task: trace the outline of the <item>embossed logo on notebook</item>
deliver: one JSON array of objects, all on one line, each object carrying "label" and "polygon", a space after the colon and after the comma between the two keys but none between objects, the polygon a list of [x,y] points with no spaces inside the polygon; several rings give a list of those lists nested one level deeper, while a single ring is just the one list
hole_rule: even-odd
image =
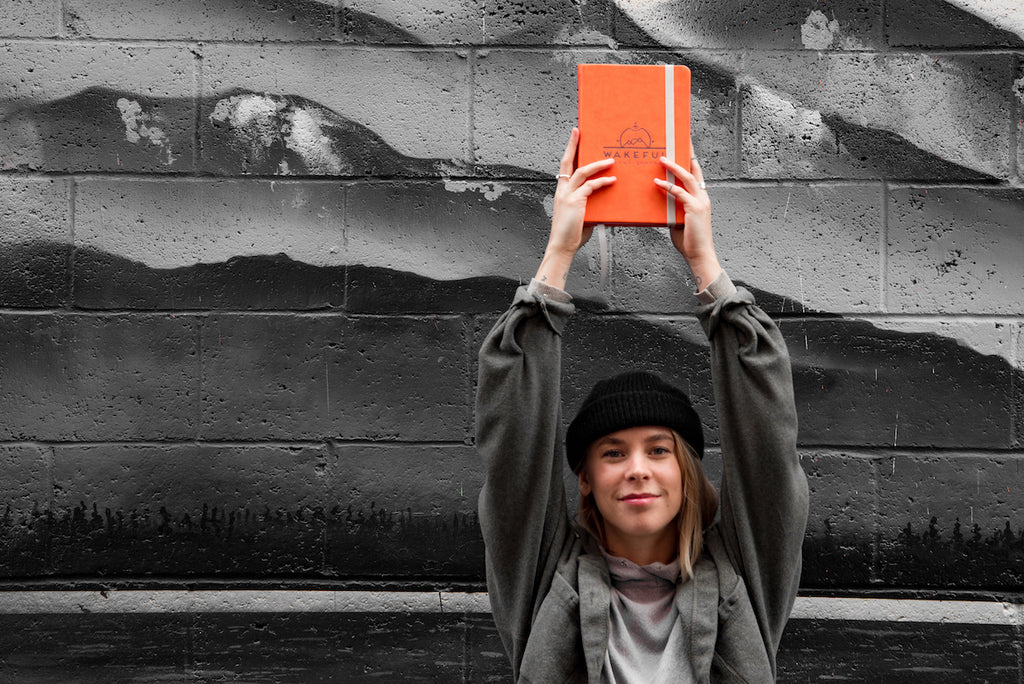
[{"label": "embossed logo on notebook", "polygon": [[632,127],[626,129],[619,135],[619,143],[620,147],[638,147],[651,148],[653,141],[652,136],[646,129],[641,127],[635,122]]},{"label": "embossed logo on notebook", "polygon": [[632,126],[623,130],[616,141],[619,145],[607,145],[603,147],[603,153],[605,158],[645,160],[654,160],[665,154],[666,148],[655,146],[655,141],[649,130],[634,122]]}]

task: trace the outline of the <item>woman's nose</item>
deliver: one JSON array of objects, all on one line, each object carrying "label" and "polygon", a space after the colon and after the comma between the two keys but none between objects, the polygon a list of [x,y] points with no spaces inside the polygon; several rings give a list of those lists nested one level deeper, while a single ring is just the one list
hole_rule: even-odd
[{"label": "woman's nose", "polygon": [[643,454],[634,454],[630,457],[628,473],[628,477],[633,480],[642,479],[649,479],[650,473],[647,460]]}]

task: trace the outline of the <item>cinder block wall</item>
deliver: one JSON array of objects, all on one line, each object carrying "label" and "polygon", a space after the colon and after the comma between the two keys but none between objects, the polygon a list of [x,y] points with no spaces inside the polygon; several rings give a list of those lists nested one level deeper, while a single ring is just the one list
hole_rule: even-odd
[{"label": "cinder block wall", "polygon": [[[482,476],[473,451],[474,352],[486,330],[536,268],[546,236],[558,157],[575,116],[575,67],[580,62],[681,63],[693,69],[693,141],[708,178],[719,250],[728,271],[780,320],[794,359],[802,456],[813,489],[802,590],[809,593],[1013,596],[1024,581],[1024,197],[1019,170],[1024,159],[1024,13],[977,0],[613,2],[159,0],[144,5],[103,0],[7,0],[0,13],[0,323],[0,574],[6,587],[140,586],[159,581],[300,587],[325,579],[340,587],[482,587],[482,546],[473,511]],[[581,309],[567,333],[564,393],[570,415],[595,379],[632,364],[654,368],[689,389],[714,428],[706,345],[694,318],[689,274],[661,229],[609,229],[604,257],[592,239],[569,281]]]}]

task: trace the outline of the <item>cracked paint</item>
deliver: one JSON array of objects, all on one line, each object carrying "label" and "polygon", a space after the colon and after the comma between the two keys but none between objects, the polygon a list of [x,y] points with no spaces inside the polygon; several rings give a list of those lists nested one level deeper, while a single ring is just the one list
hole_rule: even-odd
[{"label": "cracked paint", "polygon": [[168,138],[162,129],[151,124],[158,119],[157,115],[144,112],[141,105],[136,101],[125,98],[120,98],[115,102],[125,126],[125,138],[132,143],[137,143],[146,139],[150,144],[165,148],[167,158],[166,165],[172,165],[176,159],[170,149]]}]

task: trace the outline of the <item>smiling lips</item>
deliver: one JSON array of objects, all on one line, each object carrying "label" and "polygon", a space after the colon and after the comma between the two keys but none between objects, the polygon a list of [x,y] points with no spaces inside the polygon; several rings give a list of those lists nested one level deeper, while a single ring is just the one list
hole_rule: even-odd
[{"label": "smiling lips", "polygon": [[651,502],[658,498],[657,495],[649,493],[637,493],[633,494],[630,494],[620,498],[621,502],[633,504],[642,504]]}]

